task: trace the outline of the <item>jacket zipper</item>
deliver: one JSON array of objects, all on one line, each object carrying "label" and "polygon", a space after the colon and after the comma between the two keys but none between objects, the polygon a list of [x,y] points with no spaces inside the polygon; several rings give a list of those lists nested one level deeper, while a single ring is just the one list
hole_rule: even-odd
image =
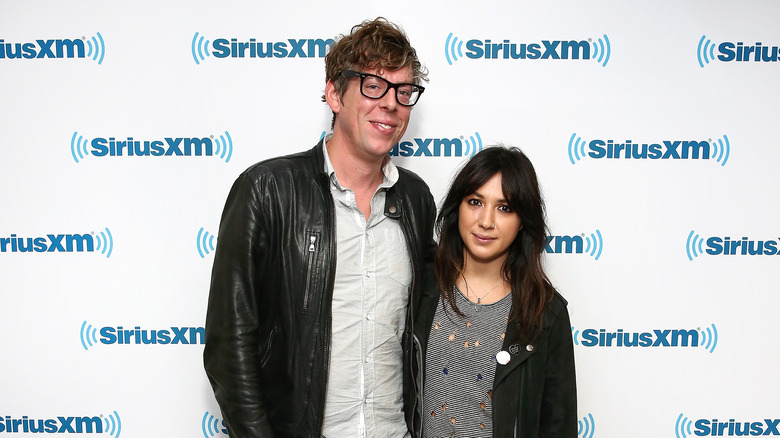
[{"label": "jacket zipper", "polygon": [[420,341],[414,333],[412,333],[413,352],[413,360],[417,363],[418,369],[418,377],[412,379],[414,380],[413,385],[417,388],[417,393],[414,398],[414,404],[412,410],[413,414],[412,418],[413,428],[414,426],[415,417],[419,416],[420,421],[419,425],[419,429],[416,430],[417,434],[417,437],[422,437],[422,433],[424,418],[424,403],[423,399],[424,373],[424,358],[422,354],[422,349]]},{"label": "jacket zipper", "polygon": [[[321,188],[324,197],[329,201],[325,203],[323,234],[326,238],[325,252],[322,263],[323,269],[327,274],[322,276],[325,283],[323,290],[323,300],[329,304],[321,304],[321,308],[331,309],[335,278],[336,252],[335,246],[336,222],[334,205],[335,201],[327,188],[329,183],[326,177],[320,179]],[[325,316],[321,313],[318,320],[324,326],[320,328],[322,334],[318,334],[323,337],[323,358],[330,358],[330,349],[332,321],[332,314],[328,312]],[[326,391],[322,390],[320,396],[319,405],[320,411],[316,412],[317,418],[316,420],[320,428],[319,432],[322,436],[322,430],[326,396]],[[327,378],[329,370],[329,360],[322,360],[322,374],[325,378],[327,387]]]},{"label": "jacket zipper", "polygon": [[[417,360],[414,353],[415,345],[420,346],[419,341],[415,335],[414,324],[416,316],[415,314],[414,299],[418,278],[417,255],[414,250],[416,242],[415,239],[417,237],[413,231],[408,216],[402,214],[399,221],[406,244],[410,262],[412,267],[412,278],[411,287],[409,291],[408,320],[410,327],[406,327],[410,334],[410,339],[407,346],[410,350],[409,359],[410,362]],[[412,426],[414,429],[414,422],[419,409],[420,420],[419,431],[417,436],[422,438],[423,420],[423,379],[421,378],[418,392],[414,396],[412,411]],[[419,372],[422,377],[424,374],[422,367],[424,363],[424,358],[420,357],[418,363],[420,367]],[[412,375],[412,387],[417,386],[415,380],[417,380]],[[412,363],[408,363],[410,373],[413,368]],[[407,211],[405,203],[402,211]],[[404,202],[402,199],[398,202]]]},{"label": "jacket zipper", "polygon": [[275,330],[272,329],[269,334],[266,346],[266,351],[261,361],[261,368],[264,368],[270,358],[274,335]]},{"label": "jacket zipper", "polygon": [[314,263],[315,254],[316,250],[317,236],[313,235],[310,235],[309,238],[308,254],[307,263],[307,274],[306,285],[304,293],[303,302],[303,310],[306,311],[308,310],[308,304],[310,292],[312,272],[312,268]]}]

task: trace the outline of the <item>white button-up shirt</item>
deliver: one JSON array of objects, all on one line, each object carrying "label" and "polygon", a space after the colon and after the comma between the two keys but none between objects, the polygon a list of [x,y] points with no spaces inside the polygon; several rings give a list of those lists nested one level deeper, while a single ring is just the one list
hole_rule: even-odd
[{"label": "white button-up shirt", "polygon": [[383,166],[384,179],[372,197],[370,215],[367,220],[357,205],[353,191],[340,185],[328,156],[327,148],[323,146],[326,170],[330,176],[331,190],[335,203],[337,250],[336,270],[332,304],[332,323],[331,346],[324,421],[322,434],[328,438],[357,437],[408,437],[403,408],[402,336],[404,329],[412,272],[406,241],[399,222],[384,216],[386,190],[398,181],[398,170],[388,158]]}]

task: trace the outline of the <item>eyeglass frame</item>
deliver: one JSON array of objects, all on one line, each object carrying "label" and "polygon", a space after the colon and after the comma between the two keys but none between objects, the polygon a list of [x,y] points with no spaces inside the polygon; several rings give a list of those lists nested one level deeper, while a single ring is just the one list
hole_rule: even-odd
[{"label": "eyeglass frame", "polygon": [[[360,91],[363,96],[370,99],[377,100],[383,98],[391,88],[395,90],[395,97],[398,104],[407,107],[412,107],[418,103],[421,95],[422,95],[426,87],[412,83],[393,83],[382,77],[374,74],[360,72],[352,70],[343,70],[338,74],[342,77],[349,78],[360,78]],[[387,83],[387,87],[381,95],[376,97],[372,97],[365,94],[363,90],[363,85],[365,77],[372,77],[377,78]],[[419,91],[418,96],[414,103],[410,104],[406,104],[401,102],[398,97],[398,86],[409,86],[416,87]]]}]

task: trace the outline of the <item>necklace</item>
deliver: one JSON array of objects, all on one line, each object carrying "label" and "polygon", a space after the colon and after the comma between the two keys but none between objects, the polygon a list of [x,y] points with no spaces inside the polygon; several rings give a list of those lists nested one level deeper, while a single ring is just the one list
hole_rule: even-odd
[{"label": "necklace", "polygon": [[[477,306],[481,304],[481,299],[485,297],[498,287],[497,286],[503,282],[503,277],[497,283],[481,296],[478,297],[475,291],[474,296],[477,297],[477,301],[473,303],[475,312],[479,312],[479,307]],[[468,284],[466,278],[462,274],[467,291],[467,297],[469,294],[469,290],[473,290]]]}]

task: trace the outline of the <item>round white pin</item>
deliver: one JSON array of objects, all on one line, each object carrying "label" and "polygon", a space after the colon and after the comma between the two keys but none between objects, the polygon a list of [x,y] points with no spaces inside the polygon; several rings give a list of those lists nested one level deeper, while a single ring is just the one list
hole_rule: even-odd
[{"label": "round white pin", "polygon": [[499,364],[504,365],[508,364],[511,359],[510,353],[502,350],[496,354],[496,359]]}]

